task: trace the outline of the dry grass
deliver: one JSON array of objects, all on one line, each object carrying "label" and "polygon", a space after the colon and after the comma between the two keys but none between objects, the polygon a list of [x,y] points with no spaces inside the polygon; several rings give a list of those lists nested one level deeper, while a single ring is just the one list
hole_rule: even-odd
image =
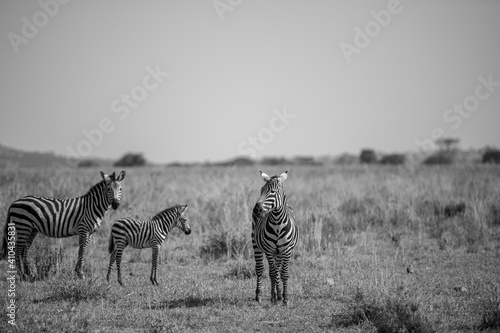
[{"label": "dry grass", "polygon": [[[31,264],[49,268],[38,281],[16,284],[17,331],[144,332],[304,331],[373,332],[395,331],[410,332],[499,331],[500,241],[500,168],[493,166],[466,166],[424,167],[405,177],[397,176],[402,167],[386,166],[351,166],[347,167],[297,167],[290,170],[284,189],[300,224],[301,239],[290,265],[290,283],[291,304],[287,307],[270,305],[269,279],[264,280],[264,301],[262,305],[254,303],[255,277],[250,238],[251,226],[251,211],[262,183],[257,170],[252,168],[164,168],[160,167],[128,169],[120,209],[109,214],[92,240],[84,266],[88,280],[76,280],[73,271],[77,253],[77,237],[55,240],[37,236],[37,249],[29,254]],[[112,220],[126,216],[146,218],[174,204],[189,204],[187,212],[193,232],[188,237],[176,229],[162,246],[158,288],[149,284],[151,250],[126,250],[123,259],[123,276],[126,287],[120,288],[113,277],[110,287],[103,282],[109,259],[106,248]],[[79,196],[99,180],[98,170],[5,170],[0,173],[0,211],[6,212],[10,203],[23,195],[34,194],[62,197]],[[62,253],[44,266],[43,257],[56,249]],[[0,264],[0,279],[5,282],[7,267],[3,260]],[[16,331],[2,319],[0,331]],[[279,174],[285,170],[273,168],[263,170],[269,174]],[[412,273],[406,273],[410,263],[414,269]]]}]

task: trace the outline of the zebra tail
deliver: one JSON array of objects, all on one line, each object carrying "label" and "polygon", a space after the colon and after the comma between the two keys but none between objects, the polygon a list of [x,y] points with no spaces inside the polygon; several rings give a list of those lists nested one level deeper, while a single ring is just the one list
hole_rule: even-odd
[{"label": "zebra tail", "polygon": [[110,255],[113,251],[115,246],[114,242],[114,238],[111,232],[110,235],[108,246],[108,251]]},{"label": "zebra tail", "polygon": [[6,220],[3,234],[2,241],[2,246],[0,254],[0,260],[2,260],[6,258],[7,256],[7,240],[8,224],[10,220],[10,207],[7,216],[7,220]]}]

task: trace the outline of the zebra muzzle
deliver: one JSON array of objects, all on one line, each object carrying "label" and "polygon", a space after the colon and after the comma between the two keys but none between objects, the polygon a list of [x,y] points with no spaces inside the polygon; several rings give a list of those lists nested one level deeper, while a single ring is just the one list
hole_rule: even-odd
[{"label": "zebra muzzle", "polygon": [[262,217],[264,216],[266,212],[262,203],[261,202],[257,202],[254,208],[254,212],[255,212],[257,216]]},{"label": "zebra muzzle", "polygon": [[111,204],[113,210],[117,210],[120,204],[118,200],[113,200]]}]

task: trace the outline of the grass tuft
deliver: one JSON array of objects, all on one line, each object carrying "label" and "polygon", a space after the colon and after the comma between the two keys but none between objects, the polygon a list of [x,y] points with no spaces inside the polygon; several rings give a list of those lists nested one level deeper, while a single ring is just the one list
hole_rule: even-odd
[{"label": "grass tuft", "polygon": [[74,276],[73,272],[59,275],[48,282],[48,288],[51,294],[48,298],[52,301],[65,301],[76,302],[105,299],[109,288],[108,284],[98,278],[79,279]]},{"label": "grass tuft", "polygon": [[247,235],[241,235],[224,231],[214,232],[210,234],[206,242],[200,247],[200,256],[206,260],[215,260],[223,257],[232,258],[248,258],[249,256],[251,246]]},{"label": "grass tuft", "polygon": [[487,299],[487,300],[484,304],[484,310],[482,317],[482,321],[479,327],[480,330],[493,329],[500,331],[500,295],[496,286],[494,289],[494,296]]},{"label": "grass tuft", "polygon": [[30,269],[32,274],[31,279],[33,281],[39,281],[44,280],[60,272],[62,263],[66,255],[65,250],[61,247],[52,247],[49,243],[45,242],[48,238],[44,237],[40,237],[34,241],[34,242],[30,248],[27,258]]},{"label": "grass tuft", "polygon": [[340,326],[347,327],[361,324],[364,322],[370,322],[380,333],[391,332],[409,332],[422,333],[435,332],[429,320],[420,310],[419,303],[409,300],[405,300],[400,297],[392,296],[382,296],[376,299],[368,299],[359,289],[355,295],[352,303],[350,307],[350,315],[343,315],[339,317],[334,317],[331,323]]},{"label": "grass tuft", "polygon": [[241,261],[239,260],[232,264],[228,272],[223,276],[226,278],[235,278],[241,280],[250,279],[256,276],[254,264],[252,262],[248,261]]}]

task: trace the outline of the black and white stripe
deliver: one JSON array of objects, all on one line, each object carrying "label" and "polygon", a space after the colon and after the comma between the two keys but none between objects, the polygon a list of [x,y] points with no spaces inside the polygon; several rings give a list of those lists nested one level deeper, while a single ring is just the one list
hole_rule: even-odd
[{"label": "black and white stripe", "polygon": [[[262,275],[264,267],[263,258],[265,254],[269,265],[269,273],[271,281],[271,302],[274,303],[282,299],[285,306],[288,302],[288,281],[289,275],[288,266],[292,252],[298,241],[299,233],[293,212],[291,208],[287,203],[286,196],[283,191],[283,183],[287,176],[287,171],[279,176],[273,176],[271,177],[259,170],[265,183],[261,190],[261,194],[253,210],[252,239],[256,264],[257,285],[256,290],[256,301],[261,302],[262,279]],[[283,292],[281,295],[280,284],[280,278],[283,284]]]},{"label": "black and white stripe", "polygon": [[[83,277],[82,263],[85,251],[92,234],[100,227],[103,217],[111,207],[115,210],[118,208],[121,196],[121,182],[124,178],[126,173],[122,171],[119,176],[115,178],[115,173],[108,175],[101,171],[102,181],[92,186],[86,194],[80,197],[69,199],[60,199],[48,197],[27,196],[13,202],[9,207],[5,229],[5,232],[10,225],[15,227],[16,240],[15,244],[16,264],[21,278],[25,279],[31,275],[27,261],[27,253],[34,239],[39,232],[49,237],[59,238],[79,235],[79,247],[78,258],[75,270],[79,277]],[[5,258],[7,248],[6,232],[3,240],[2,253]]]},{"label": "black and white stripe", "polygon": [[177,205],[161,212],[156,215],[149,221],[143,221],[131,218],[125,218],[117,220],[112,226],[108,250],[111,255],[106,278],[109,284],[109,279],[112,267],[116,259],[117,271],[117,278],[120,285],[123,285],[121,274],[121,259],[124,248],[128,245],[134,248],[142,249],[147,248],[152,248],[152,266],[150,278],[153,285],[158,285],[157,278],[157,274],[158,256],[161,244],[163,243],[167,235],[174,227],[179,227],[187,236],[192,232],[186,218],[185,211],[188,205]]}]

